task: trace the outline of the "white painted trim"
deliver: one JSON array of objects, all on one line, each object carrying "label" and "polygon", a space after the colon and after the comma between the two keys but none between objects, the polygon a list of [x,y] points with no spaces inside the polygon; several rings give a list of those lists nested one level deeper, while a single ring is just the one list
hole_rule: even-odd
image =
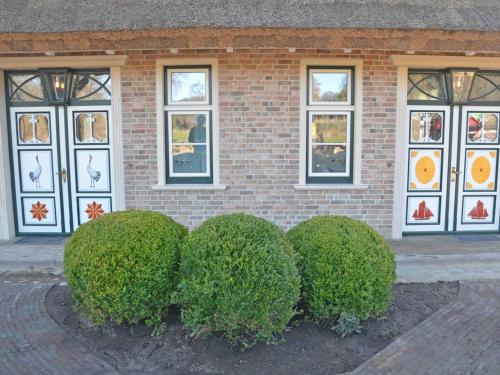
[{"label": "white painted trim", "polygon": [[406,144],[405,136],[406,132],[407,104],[407,84],[408,68],[404,66],[398,67],[397,95],[397,99],[396,103],[397,113],[395,139],[395,154],[394,177],[394,185],[392,231],[392,239],[401,239],[402,233],[403,222],[405,218],[405,204],[404,200],[406,167],[405,162],[405,157],[404,152]]},{"label": "white painted trim", "polygon": [[[164,67],[178,65],[210,65],[212,73],[212,104],[210,108],[212,111],[212,143],[213,183],[207,186],[221,187],[220,183],[219,146],[219,97],[218,74],[218,60],[215,58],[174,58],[170,59],[160,59],[156,60],[156,106],[157,140],[157,164],[158,184],[153,186],[152,189],[157,190],[182,190],[178,187],[188,186],[192,185],[166,185],[166,163],[165,124],[165,117],[164,113],[166,108],[164,98]],[[202,190],[203,185],[194,185],[192,190]],[[167,106],[170,110],[175,109],[175,106]],[[182,107],[183,111],[188,108]],[[209,189],[211,190],[221,190],[220,189]]]},{"label": "white painted trim", "polygon": [[463,68],[498,69],[500,68],[500,57],[485,57],[449,56],[407,55],[393,55],[389,58],[394,65],[410,68],[430,68],[428,69],[458,67]]},{"label": "white painted trim", "polygon": [[113,150],[114,170],[115,168],[114,179],[114,192],[115,206],[116,210],[124,210],[126,206],[125,201],[125,190],[123,148],[122,115],[122,104],[121,81],[121,68],[117,66],[110,67],[111,85],[111,91],[112,97],[111,104],[113,136],[114,141],[112,146]]},{"label": "white painted trim", "polygon": [[298,184],[293,185],[294,190],[302,191],[307,190],[312,190],[316,191],[321,190],[353,190],[351,191],[367,190],[370,185],[358,184],[306,184],[304,185]]},{"label": "white painted trim", "polygon": [[226,190],[226,185],[200,184],[194,184],[190,185],[182,184],[170,184],[168,185],[153,185],[150,189],[159,191],[164,190],[188,190],[193,191],[200,190],[198,191],[217,190]]},{"label": "white painted trim", "polygon": [[50,68],[58,67],[73,68],[105,68],[121,66],[125,64],[127,57],[126,55],[97,55],[93,56],[45,56],[23,57],[0,57],[0,69],[27,69]]},{"label": "white painted trim", "polygon": [[[307,58],[301,60],[300,65],[300,105],[299,140],[300,144],[299,151],[299,184],[293,186],[306,186],[306,164],[307,134],[306,127],[308,106],[307,105],[307,67],[316,65],[341,67],[342,66],[354,66],[355,70],[354,88],[355,92],[354,103],[354,132],[353,147],[354,149],[352,162],[354,171],[353,176],[353,183],[346,186],[351,186],[362,185],[361,180],[362,156],[362,132],[363,128],[362,124],[363,106],[363,59]],[[333,187],[342,185],[331,184]]]},{"label": "white painted trim", "polygon": [[9,157],[9,137],[8,133],[5,92],[4,71],[0,69],[0,240],[7,240],[13,238],[15,234],[14,209],[12,204],[13,200],[11,185],[11,181]]}]

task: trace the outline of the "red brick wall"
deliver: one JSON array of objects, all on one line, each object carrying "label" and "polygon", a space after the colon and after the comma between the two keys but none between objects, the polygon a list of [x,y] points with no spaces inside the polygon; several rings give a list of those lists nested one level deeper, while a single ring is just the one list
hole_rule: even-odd
[{"label": "red brick wall", "polygon": [[[123,99],[123,120],[126,206],[132,208],[160,210],[190,227],[198,226],[203,220],[214,215],[238,211],[248,212],[268,219],[286,229],[301,221],[318,214],[344,214],[364,220],[386,236],[390,236],[392,216],[396,114],[396,69],[389,61],[389,52],[354,52],[350,55],[334,54],[328,51],[301,51],[290,53],[286,50],[235,50],[232,54],[219,50],[182,51],[174,56],[167,52],[128,52],[129,59],[122,71]],[[226,191],[152,191],[151,186],[157,184],[155,60],[159,58],[191,57],[217,57],[219,62],[220,164],[221,183],[227,186]],[[364,93],[362,148],[362,160],[361,183],[369,185],[367,190],[358,191],[338,190],[310,191],[297,191],[292,188],[299,180],[299,98],[300,94],[299,73],[300,59],[311,57],[351,57],[364,59],[363,87]]]}]

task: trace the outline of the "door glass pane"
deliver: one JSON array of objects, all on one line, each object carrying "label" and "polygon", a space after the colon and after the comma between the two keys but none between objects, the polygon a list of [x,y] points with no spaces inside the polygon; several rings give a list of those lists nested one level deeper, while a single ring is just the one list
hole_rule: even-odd
[{"label": "door glass pane", "polygon": [[172,149],[173,153],[173,173],[207,173],[206,156],[206,145],[174,145]]},{"label": "door glass pane", "polygon": [[411,115],[411,130],[410,128],[411,143],[443,143],[443,112],[412,112]]},{"label": "door glass pane", "polygon": [[496,73],[491,73],[487,74],[481,73],[477,73],[471,90],[470,99],[472,101],[481,101],[500,102],[500,74]]},{"label": "door glass pane", "polygon": [[348,82],[349,74],[346,72],[321,72],[315,71],[311,73],[311,90],[312,102],[347,102],[348,98]]},{"label": "door glass pane", "polygon": [[468,143],[498,143],[499,114],[495,113],[469,113],[468,116],[467,129]]},{"label": "door glass pane", "polygon": [[96,72],[94,73],[78,73],[73,76],[71,99],[78,100],[111,100],[111,81],[109,73],[105,72]]},{"label": "door glass pane", "polygon": [[447,94],[444,73],[437,72],[435,73],[409,73],[408,78],[408,100],[447,100]]},{"label": "door glass pane", "polygon": [[343,145],[316,145],[312,147],[312,173],[342,173],[346,172],[346,159],[347,147]]},{"label": "door glass pane", "polygon": [[312,135],[312,143],[347,143],[347,114],[328,114],[326,115],[313,115],[311,127]]},{"label": "door glass pane", "polygon": [[40,113],[31,113],[29,114],[18,114],[18,145],[35,144],[50,144],[50,137],[49,118],[48,114]]},{"label": "door glass pane", "polygon": [[207,76],[207,72],[203,71],[193,72],[183,72],[175,71],[171,73],[171,102],[207,102],[207,89],[206,84]]},{"label": "door glass pane", "polygon": [[11,102],[24,102],[43,101],[45,97],[41,79],[39,75],[35,74],[10,74],[8,77],[9,97]]},{"label": "door glass pane", "polygon": [[74,115],[76,144],[94,143],[108,143],[108,125],[107,112],[75,112]]}]

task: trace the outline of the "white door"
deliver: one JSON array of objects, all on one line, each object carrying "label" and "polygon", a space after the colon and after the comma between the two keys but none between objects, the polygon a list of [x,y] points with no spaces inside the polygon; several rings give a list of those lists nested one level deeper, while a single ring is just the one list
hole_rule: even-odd
[{"label": "white door", "polygon": [[[457,174],[456,198],[454,206],[456,209],[454,216],[455,220],[455,231],[497,231],[499,227],[499,219],[498,200],[499,192],[498,185],[499,135],[500,107],[463,107],[461,113],[461,119],[458,161],[456,167]],[[454,210],[453,206],[449,212]]]},{"label": "white door", "polygon": [[446,230],[446,205],[448,197],[448,176],[449,160],[450,110],[449,106],[408,106],[408,111],[406,133],[406,173],[405,200],[406,206],[403,231],[408,232],[441,232]]},{"label": "white door", "polygon": [[10,132],[12,156],[12,173],[16,195],[15,207],[19,233],[62,233],[71,230],[65,226],[64,205],[62,194],[64,174],[59,174],[63,169],[64,163],[59,152],[58,121],[55,107],[11,107],[10,112]]},{"label": "white door", "polygon": [[12,156],[12,173],[14,181],[17,230],[18,234],[33,233],[70,233],[83,223],[115,209],[114,194],[114,172],[112,166],[112,123],[110,106],[84,106],[78,107],[48,106],[46,107],[11,107],[10,112],[10,132]]},{"label": "white door", "polygon": [[408,116],[406,158],[406,189],[405,198],[406,204],[404,232],[454,232],[499,231],[499,211],[498,206],[499,193],[498,180],[499,170],[498,165],[500,150],[499,138],[500,114],[500,107],[487,107],[473,106],[465,107],[431,106],[408,106]]},{"label": "white door", "polygon": [[113,198],[114,184],[114,170],[111,166],[113,153],[111,147],[113,143],[111,110],[111,106],[86,106],[76,107],[68,107],[67,113],[68,131],[68,150],[70,170],[70,181],[72,216],[73,226],[76,227],[106,212],[112,212],[115,208],[115,202]]}]

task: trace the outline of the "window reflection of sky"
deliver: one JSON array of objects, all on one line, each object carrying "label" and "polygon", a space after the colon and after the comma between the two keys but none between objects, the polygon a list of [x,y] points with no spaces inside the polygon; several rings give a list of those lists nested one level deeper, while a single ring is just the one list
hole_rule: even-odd
[{"label": "window reflection of sky", "polygon": [[320,97],[326,92],[340,93],[347,85],[347,74],[343,73],[314,73],[313,76],[318,89],[320,90]]},{"label": "window reflection of sky", "polygon": [[205,100],[205,73],[201,72],[172,72],[172,101],[201,101]]}]

